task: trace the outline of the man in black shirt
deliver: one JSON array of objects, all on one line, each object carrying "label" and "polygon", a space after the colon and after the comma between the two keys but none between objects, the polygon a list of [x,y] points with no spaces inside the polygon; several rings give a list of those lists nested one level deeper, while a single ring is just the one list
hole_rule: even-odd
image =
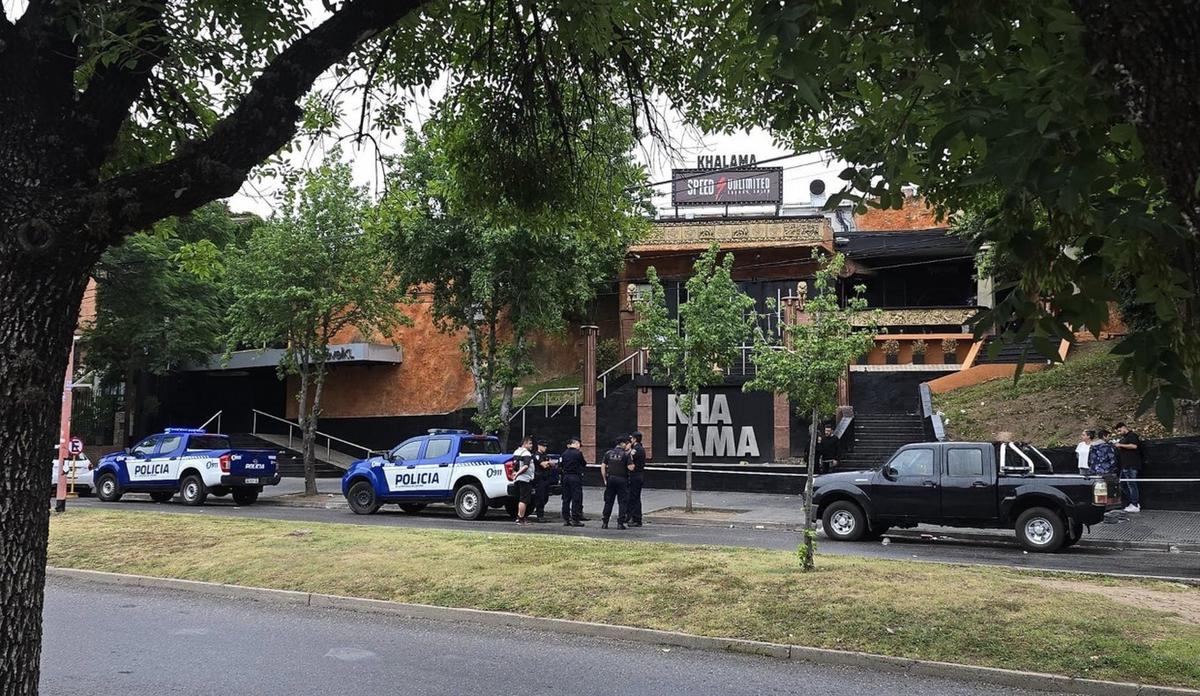
[{"label": "man in black shirt", "polygon": [[1120,437],[1115,446],[1120,466],[1121,486],[1125,493],[1128,504],[1124,512],[1140,512],[1140,492],[1136,480],[1143,462],[1142,451],[1142,442],[1139,435],[1123,423],[1118,423],[1115,428]]},{"label": "man in black shirt", "polygon": [[838,454],[839,444],[838,438],[834,436],[832,427],[829,425],[824,425],[823,434],[818,437],[817,448],[817,461],[816,472],[818,475],[826,473],[833,467],[837,466],[839,453]]},{"label": "man in black shirt", "polygon": [[537,523],[543,523],[547,522],[544,515],[545,511],[545,505],[549,498],[549,493],[552,481],[551,460],[547,452],[547,440],[538,440],[534,452],[533,462],[534,470],[534,484],[533,505]]},{"label": "man in black shirt", "polygon": [[632,465],[628,452],[630,439],[623,435],[617,439],[615,445],[604,454],[601,465],[601,473],[605,488],[602,518],[602,528],[607,529],[614,505],[614,501],[618,503],[618,529],[626,529],[625,521],[628,517],[628,479],[629,469]]},{"label": "man in black shirt", "polygon": [[628,492],[629,514],[629,525],[635,527],[643,527],[641,494],[644,483],[644,476],[646,461],[645,450],[642,443],[643,437],[642,432],[633,432],[632,437],[632,445],[629,453],[632,465],[629,475]]},{"label": "man in black shirt", "polygon": [[583,477],[587,464],[580,447],[580,438],[573,437],[568,440],[566,449],[563,454],[559,465],[562,485],[562,516],[564,520],[564,526],[580,527],[585,526],[581,520],[582,514],[583,490]]}]

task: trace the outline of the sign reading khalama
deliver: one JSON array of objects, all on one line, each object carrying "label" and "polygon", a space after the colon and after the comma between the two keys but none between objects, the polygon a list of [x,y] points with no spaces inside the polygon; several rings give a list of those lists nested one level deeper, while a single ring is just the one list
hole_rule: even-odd
[{"label": "sign reading khalama", "polygon": [[672,169],[672,204],[677,206],[770,205],[779,205],[782,201],[782,167],[746,167],[722,171],[691,169]]}]

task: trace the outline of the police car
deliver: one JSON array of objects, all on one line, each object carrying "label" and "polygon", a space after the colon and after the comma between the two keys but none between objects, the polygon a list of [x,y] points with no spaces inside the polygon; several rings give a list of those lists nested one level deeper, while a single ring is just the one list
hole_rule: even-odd
[{"label": "police car", "polygon": [[116,502],[127,492],[149,493],[155,502],[168,502],[177,492],[186,505],[200,505],[211,495],[221,496],[232,493],[233,500],[241,506],[255,503],[264,486],[278,484],[280,480],[274,451],[233,449],[226,435],[207,433],[204,429],[168,428],[162,433],[149,436],[127,451],[106,454],[98,462],[94,472],[96,497],[103,502]]},{"label": "police car", "polygon": [[396,503],[407,513],[416,513],[433,503],[452,504],[458,517],[467,520],[481,519],[489,508],[504,507],[515,516],[517,504],[507,491],[512,475],[512,455],[503,454],[499,439],[492,436],[471,434],[465,430],[431,429],[428,434],[408,439],[393,448],[385,455],[356,461],[342,478],[342,490],[352,511],[358,514],[373,514],[384,504]]}]

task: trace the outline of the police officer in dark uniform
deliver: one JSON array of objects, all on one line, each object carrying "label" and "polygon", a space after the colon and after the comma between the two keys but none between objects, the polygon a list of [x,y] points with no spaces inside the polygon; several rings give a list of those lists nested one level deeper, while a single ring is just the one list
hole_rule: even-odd
[{"label": "police officer in dark uniform", "polygon": [[545,506],[549,498],[549,493],[552,482],[551,460],[547,450],[547,441],[543,439],[537,441],[533,455],[534,475],[534,497],[533,504],[537,522],[542,523],[549,522],[545,518]]},{"label": "police officer in dark uniform", "polygon": [[628,489],[629,515],[629,525],[635,527],[643,527],[641,494],[644,483],[644,475],[646,463],[646,455],[642,440],[643,436],[641,432],[633,432],[629,454],[633,467],[630,471]]},{"label": "police officer in dark uniform", "polygon": [[607,529],[615,501],[618,505],[618,529],[626,529],[625,522],[628,518],[628,478],[632,464],[629,454],[630,438],[623,435],[616,440],[614,447],[605,452],[601,465],[601,473],[605,488],[602,518],[602,528]]},{"label": "police officer in dark uniform", "polygon": [[562,515],[564,522],[564,526],[580,527],[585,526],[582,521],[583,479],[587,464],[580,447],[581,443],[579,437],[572,437],[567,442],[567,447],[562,455],[559,466],[562,489]]}]

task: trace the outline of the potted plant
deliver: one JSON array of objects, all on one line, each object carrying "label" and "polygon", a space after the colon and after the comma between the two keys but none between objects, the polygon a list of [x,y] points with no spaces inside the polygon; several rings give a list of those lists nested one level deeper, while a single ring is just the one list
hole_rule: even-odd
[{"label": "potted plant", "polygon": [[943,362],[947,364],[958,364],[957,351],[957,339],[952,338],[942,340]]},{"label": "potted plant", "polygon": [[924,339],[917,339],[912,346],[912,362],[915,364],[926,364],[925,356],[926,356],[927,345]]},{"label": "potted plant", "polygon": [[887,364],[896,364],[900,348],[899,343],[896,339],[889,339],[884,342],[882,349],[885,355]]}]

